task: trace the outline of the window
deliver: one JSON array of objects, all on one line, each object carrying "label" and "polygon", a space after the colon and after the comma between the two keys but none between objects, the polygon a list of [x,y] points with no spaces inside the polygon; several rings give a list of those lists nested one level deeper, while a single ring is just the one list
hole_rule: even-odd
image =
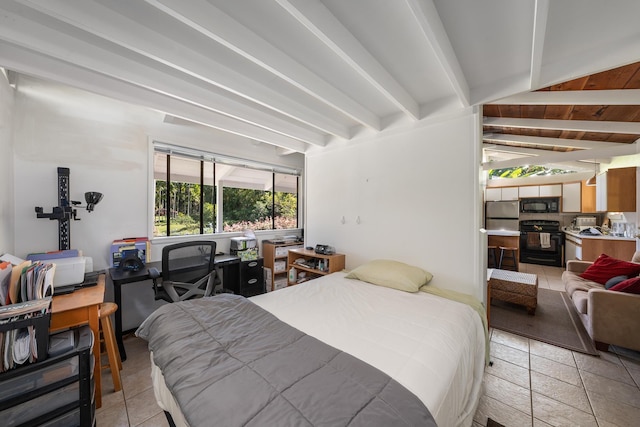
[{"label": "window", "polygon": [[155,143],[154,148],[154,236],[190,235],[240,231],[245,229],[260,230],[298,228],[298,188],[299,172],[280,167]]}]

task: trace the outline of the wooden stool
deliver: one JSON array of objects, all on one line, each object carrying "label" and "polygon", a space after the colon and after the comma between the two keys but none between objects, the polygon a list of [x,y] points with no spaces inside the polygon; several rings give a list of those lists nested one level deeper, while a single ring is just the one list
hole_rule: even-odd
[{"label": "wooden stool", "polygon": [[[518,261],[516,256],[518,248],[514,247],[508,247],[500,246],[500,257],[499,262],[498,269],[507,269],[511,270],[518,271]],[[510,265],[503,265],[504,260],[510,261]],[[511,268],[504,268],[509,267]]]},{"label": "wooden stool", "polygon": [[99,309],[100,331],[103,338],[108,358],[108,365],[101,365],[101,369],[109,368],[111,372],[115,392],[120,391],[122,387],[121,384],[120,370],[122,369],[122,365],[115,339],[114,331],[111,322],[110,315],[116,312],[118,307],[115,303],[109,302],[105,302],[100,305]]},{"label": "wooden stool", "polygon": [[498,264],[496,258],[496,254],[497,246],[492,245],[488,245],[488,258],[487,267],[490,268],[497,268]]}]

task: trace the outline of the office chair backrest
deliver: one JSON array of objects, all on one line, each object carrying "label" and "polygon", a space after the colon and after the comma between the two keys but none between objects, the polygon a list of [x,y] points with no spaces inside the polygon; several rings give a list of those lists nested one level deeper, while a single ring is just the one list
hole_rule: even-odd
[{"label": "office chair backrest", "polygon": [[214,258],[216,251],[216,241],[190,241],[164,246],[162,253],[162,276],[163,282],[174,282],[193,283],[211,273],[214,269]]}]

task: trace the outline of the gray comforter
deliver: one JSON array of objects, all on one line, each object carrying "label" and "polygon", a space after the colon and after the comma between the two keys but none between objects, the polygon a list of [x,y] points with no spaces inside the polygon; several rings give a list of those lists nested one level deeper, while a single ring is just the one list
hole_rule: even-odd
[{"label": "gray comforter", "polygon": [[190,426],[368,426],[436,426],[429,411],[417,397],[381,371],[290,326],[243,297],[227,294],[164,305],[147,318],[135,334],[148,341],[156,365],[162,370],[166,383],[179,405]]}]

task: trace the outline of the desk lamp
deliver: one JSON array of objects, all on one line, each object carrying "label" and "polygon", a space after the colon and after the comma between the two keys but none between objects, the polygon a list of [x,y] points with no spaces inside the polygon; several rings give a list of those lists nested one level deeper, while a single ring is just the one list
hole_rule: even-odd
[{"label": "desk lamp", "polygon": [[82,202],[70,200],[69,189],[69,182],[70,168],[58,167],[58,187],[59,205],[52,208],[52,213],[44,213],[42,207],[34,207],[38,218],[47,218],[51,220],[58,220],[59,226],[59,250],[66,250],[70,249],[70,219],[76,220],[80,220],[77,216],[77,212],[76,208],[86,208],[88,212],[92,212],[94,208],[103,198],[103,194],[98,192],[86,192],[85,195],[86,206],[79,206]]}]

